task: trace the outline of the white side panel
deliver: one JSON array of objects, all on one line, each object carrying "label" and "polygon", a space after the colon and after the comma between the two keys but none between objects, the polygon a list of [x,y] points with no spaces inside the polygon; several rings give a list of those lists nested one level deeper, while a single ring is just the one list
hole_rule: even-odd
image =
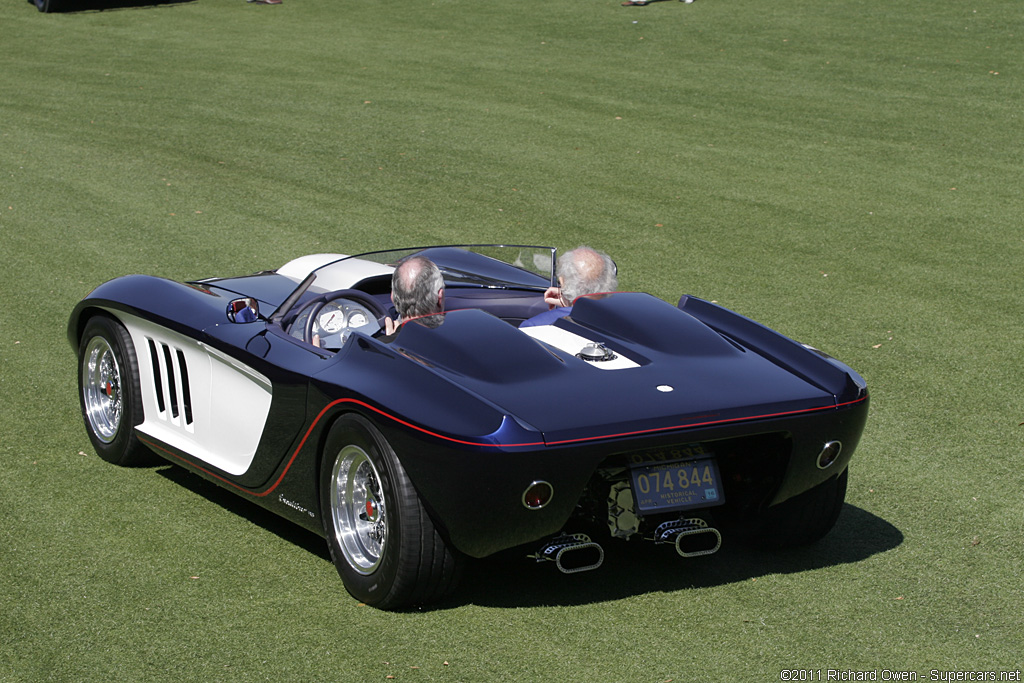
[{"label": "white side panel", "polygon": [[[325,292],[352,288],[366,278],[382,275],[390,275],[395,268],[371,261],[359,259],[350,259],[320,271],[311,289],[315,291]],[[295,281],[300,282],[314,270],[339,259],[346,258],[344,254],[315,254],[296,258],[278,269],[277,273]]]},{"label": "white side panel", "polygon": [[138,361],[145,419],[138,427],[138,431],[168,444],[230,474],[239,475],[248,470],[265,427],[272,396],[271,382],[266,377],[238,361],[195,340],[136,317],[117,312],[116,316],[126,325],[134,344]]},{"label": "white side panel", "polygon": [[[589,343],[602,341],[598,339],[588,339],[553,325],[541,325],[521,328],[522,332],[534,338],[569,354],[576,355]],[[587,361],[592,367],[608,370],[613,370],[640,367],[638,364],[619,353],[616,358],[612,360],[596,362]]]}]

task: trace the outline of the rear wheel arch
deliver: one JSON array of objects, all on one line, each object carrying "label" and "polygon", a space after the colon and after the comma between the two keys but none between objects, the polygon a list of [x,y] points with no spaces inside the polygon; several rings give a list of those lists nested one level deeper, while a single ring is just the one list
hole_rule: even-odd
[{"label": "rear wheel arch", "polygon": [[345,412],[334,419],[327,430],[319,460],[319,500],[324,531],[332,559],[349,593],[362,602],[385,609],[439,601],[454,589],[461,575],[464,557],[447,543],[428,513],[385,434],[371,419],[357,412]]}]

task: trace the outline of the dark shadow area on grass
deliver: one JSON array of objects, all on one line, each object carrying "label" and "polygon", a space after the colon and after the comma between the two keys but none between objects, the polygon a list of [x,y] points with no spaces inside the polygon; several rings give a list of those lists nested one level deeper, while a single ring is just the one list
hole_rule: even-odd
[{"label": "dark shadow area on grass", "polygon": [[656,546],[648,542],[610,540],[605,544],[605,562],[598,570],[570,575],[561,574],[551,562],[539,563],[525,557],[533,548],[509,552],[470,563],[458,591],[437,609],[468,604],[497,607],[568,606],[608,601],[653,592],[669,592],[730,584],[772,574],[788,574],[862,561],[872,556],[895,548],[903,542],[903,534],[888,522],[860,508],[846,503],[835,527],[825,538],[810,546],[780,551],[758,551],[723,538],[722,548],[712,556],[682,559],[670,546]]},{"label": "dark shadow area on grass", "polygon": [[170,481],[249,521],[263,529],[329,562],[331,562],[325,540],[309,530],[279,516],[251,501],[239,496],[180,467],[172,466],[159,467],[157,472]]},{"label": "dark shadow area on grass", "polygon": [[[89,12],[134,9],[151,9],[195,3],[198,0],[63,0],[56,9],[51,10],[52,13],[73,14]],[[29,0],[29,4],[35,3]]]},{"label": "dark shadow area on grass", "polygon": [[[551,561],[540,563],[526,557],[537,549],[529,546],[506,551],[484,559],[468,561],[460,585],[452,596],[441,603],[412,609],[416,611],[437,611],[470,604],[492,607],[570,606],[604,602],[652,592],[671,592],[725,585],[773,574],[789,574],[863,561],[871,556],[894,549],[903,542],[903,534],[893,525],[861,508],[846,503],[833,530],[824,538],[811,546],[777,551],[757,550],[723,538],[722,548],[711,557],[681,558],[672,547],[637,540],[597,539],[605,549],[605,561],[598,570],[568,575],[560,573]],[[167,465],[157,470],[160,475],[325,561],[331,562],[324,538],[182,468]]]}]

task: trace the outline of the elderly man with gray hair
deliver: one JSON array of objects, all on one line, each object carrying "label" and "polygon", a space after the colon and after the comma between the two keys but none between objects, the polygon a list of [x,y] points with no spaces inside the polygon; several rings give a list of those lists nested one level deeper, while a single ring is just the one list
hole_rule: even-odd
[{"label": "elderly man with gray hair", "polygon": [[[398,321],[393,321],[389,318],[385,318],[385,333],[389,335],[394,334],[402,323],[412,319],[442,313],[444,309],[444,282],[440,269],[430,260],[421,256],[414,256],[401,262],[393,273],[391,298],[399,317]],[[434,322],[429,320],[423,324],[433,327],[441,323],[439,318]]]},{"label": "elderly man with gray hair", "polygon": [[618,287],[616,266],[607,254],[586,246],[580,246],[559,256],[556,265],[556,272],[559,287],[550,287],[545,293],[544,297],[549,306],[549,310],[533,317],[520,324],[520,328],[551,324],[571,311],[572,304],[578,297],[592,294],[615,291]]}]

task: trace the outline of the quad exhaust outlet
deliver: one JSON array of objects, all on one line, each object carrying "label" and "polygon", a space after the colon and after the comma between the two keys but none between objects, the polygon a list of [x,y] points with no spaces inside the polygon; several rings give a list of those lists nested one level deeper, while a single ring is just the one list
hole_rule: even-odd
[{"label": "quad exhaust outlet", "polygon": [[[604,549],[585,533],[563,533],[548,540],[533,554],[527,556],[539,562],[552,561],[561,573],[570,574],[594,570],[600,567],[604,560]],[[710,555],[718,551],[722,540],[720,532],[700,517],[678,519],[662,523],[656,528],[653,534],[643,538],[658,544],[673,544],[679,556],[689,558]]]},{"label": "quad exhaust outlet", "polygon": [[597,569],[602,565],[604,558],[604,549],[597,543],[592,541],[586,534],[577,533],[573,534],[562,534],[551,539],[546,543],[533,555],[528,556],[539,562],[552,561],[560,572],[567,574],[577,573]]},{"label": "quad exhaust outlet", "polygon": [[713,554],[721,547],[721,534],[717,529],[708,526],[703,519],[694,517],[680,519],[663,523],[657,527],[651,540],[658,544],[674,544],[677,553],[683,557],[695,557]]}]

